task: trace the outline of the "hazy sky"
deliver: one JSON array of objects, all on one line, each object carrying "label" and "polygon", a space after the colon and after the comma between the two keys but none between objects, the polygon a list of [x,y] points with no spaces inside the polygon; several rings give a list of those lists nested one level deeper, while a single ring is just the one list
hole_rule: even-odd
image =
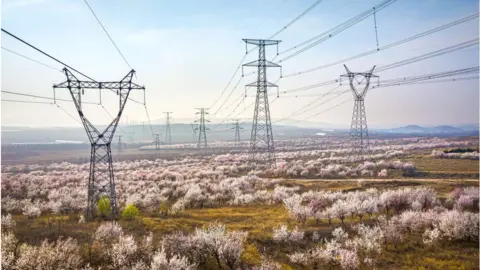
[{"label": "hazy sky", "polygon": [[[164,111],[172,111],[177,122],[193,119],[196,107],[210,107],[223,90],[245,53],[245,46],[241,38],[266,38],[280,29],[314,2],[314,0],[244,0],[240,1],[202,0],[159,1],[89,0],[90,4],[138,75],[138,82],[147,88],[147,105],[151,119],[162,119]],[[120,80],[129,70],[82,0],[3,0],[2,5],[2,27],[37,46],[97,80]],[[365,102],[369,125],[373,127],[398,126],[408,124],[432,125],[473,123],[478,122],[479,100],[478,80],[437,84],[406,85],[369,91]],[[399,0],[377,13],[378,36],[380,47],[478,12],[478,0]],[[365,20],[311,49],[283,63],[283,73],[288,74],[329,63],[376,48],[373,16]],[[280,52],[334,27],[377,4],[382,0],[325,0],[310,12],[275,38],[281,40]],[[352,71],[366,71],[374,65],[381,66],[436,50],[478,37],[478,19],[414,41],[346,63]],[[2,90],[49,96],[53,96],[52,85],[66,80],[63,74],[1,50],[1,75]],[[77,122],[54,105],[9,103],[1,102],[1,125],[56,126],[79,126]],[[431,73],[476,66],[479,59],[478,46],[466,49],[405,66],[378,73],[380,80]],[[314,122],[349,126],[353,106],[352,95],[348,93],[305,113],[290,118],[300,120],[350,99],[345,104],[307,120]],[[288,117],[292,113],[335,86],[331,85],[297,93],[300,97],[284,94],[270,106],[273,120]],[[337,78],[345,72],[342,64],[306,74],[282,79],[277,83],[283,91]],[[1,38],[2,46],[46,63],[61,70],[61,66],[2,33]],[[256,80],[255,74],[243,78],[223,109],[211,118],[219,119],[230,114],[246,84]],[[110,118],[100,106],[84,104],[84,110],[94,123],[105,124]],[[146,121],[144,106],[129,102],[124,110],[129,120]],[[106,92],[102,98],[105,106],[112,115],[117,106],[117,95]],[[215,112],[240,78],[241,71],[211,112]],[[239,106],[238,113],[253,101],[255,90],[250,89],[244,103]],[[98,92],[85,92],[84,101],[98,102]],[[77,117],[73,103],[61,102],[60,106]],[[274,82],[279,78],[279,70],[271,68],[268,73],[269,81]],[[251,119],[254,110],[250,107],[236,118]],[[1,99],[37,100],[3,93]],[[69,99],[67,89],[57,91],[57,97]],[[267,47],[268,58],[272,59],[276,52],[276,47]],[[256,51],[247,56],[245,62],[253,61],[257,57]],[[144,100],[141,92],[132,95],[135,100]],[[272,88],[271,99],[277,93]],[[255,68],[246,68],[247,74]]]}]

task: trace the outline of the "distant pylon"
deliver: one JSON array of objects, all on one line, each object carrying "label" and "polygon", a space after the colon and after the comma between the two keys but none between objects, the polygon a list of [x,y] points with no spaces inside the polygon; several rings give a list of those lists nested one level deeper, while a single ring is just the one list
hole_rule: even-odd
[{"label": "distant pylon", "polygon": [[200,111],[195,114],[200,114],[200,116],[199,120],[194,121],[199,123],[197,128],[195,129],[199,131],[198,136],[197,147],[200,148],[207,148],[207,142],[206,131],[209,130],[206,126],[205,123],[210,121],[205,119],[205,115],[206,115],[210,114],[209,113],[205,111],[209,109],[207,108],[198,108],[196,109]]},{"label": "distant pylon", "polygon": [[254,114],[253,119],[250,144],[250,162],[255,163],[266,162],[275,165],[275,152],[269,105],[267,89],[270,87],[277,87],[277,98],[278,96],[278,86],[267,81],[267,77],[266,68],[269,67],[281,67],[281,66],[270,61],[266,60],[265,51],[265,46],[272,45],[277,45],[277,54],[279,40],[245,39],[242,40],[247,44],[253,44],[258,46],[258,60],[253,61],[242,66],[242,77],[243,75],[243,66],[253,66],[257,67],[257,81],[246,85],[246,87],[256,87],[257,89]]},{"label": "distant pylon", "polygon": [[173,112],[164,112],[165,115],[166,113],[166,121],[165,138],[165,144],[169,144],[171,143],[171,139],[170,122],[170,114]]},{"label": "distant pylon", "polygon": [[160,145],[160,137],[158,136],[162,135],[157,133],[155,135],[154,133],[155,139],[155,149],[158,150]]},{"label": "distant pylon", "polygon": [[[369,152],[369,139],[366,114],[364,101],[370,84],[370,78],[379,76],[373,75],[375,67],[374,65],[371,70],[367,72],[351,72],[345,64],[344,66],[347,72],[347,73],[340,77],[348,77],[350,86],[355,100],[352,118],[350,133],[351,145],[353,152],[353,154],[362,157]],[[365,87],[361,90],[357,90],[354,85],[354,79],[360,85],[365,79]],[[358,80],[357,77],[363,77],[361,81]],[[340,81],[341,84],[341,78]]]},{"label": "distant pylon", "polygon": [[116,136],[118,139],[118,143],[117,148],[119,153],[121,153],[123,150],[122,139],[123,135],[118,135]]},{"label": "distant pylon", "polygon": [[196,132],[197,128],[195,124],[191,123],[193,124],[190,124],[193,132],[193,137],[192,142],[195,143],[197,139]]},{"label": "distant pylon", "polygon": [[234,129],[235,129],[235,136],[234,140],[237,147],[238,146],[240,145],[240,130],[244,128],[239,126],[239,120],[235,120],[236,122],[234,123],[234,127],[231,128]]}]

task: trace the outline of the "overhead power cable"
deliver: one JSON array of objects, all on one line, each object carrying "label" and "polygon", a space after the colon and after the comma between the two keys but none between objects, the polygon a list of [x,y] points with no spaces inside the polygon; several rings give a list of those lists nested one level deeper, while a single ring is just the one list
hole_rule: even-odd
[{"label": "overhead power cable", "polygon": [[319,4],[324,0],[316,0],[314,3],[301,13],[298,15],[283,27],[267,38],[267,39],[271,39],[275,37],[284,31],[289,27],[306,15],[306,14],[312,10]]},{"label": "overhead power cable", "polygon": [[368,55],[373,54],[379,51],[383,51],[396,46],[427,36],[460,24],[467,22],[479,17],[479,13],[474,14],[438,27],[429,30],[409,37],[389,44],[384,46],[379,47],[379,49],[373,49],[338,61],[316,67],[293,73],[281,76],[284,78],[300,75],[308,73],[329,67],[345,63],[349,61],[357,59]]},{"label": "overhead power cable", "polygon": [[221,110],[235,90],[236,90],[240,83],[243,78],[243,76],[241,77],[240,78],[236,84],[232,89],[228,95],[225,100],[220,106],[213,114],[214,116]]},{"label": "overhead power cable", "polygon": [[[88,76],[74,68],[67,64],[54,57],[40,49],[34,46],[22,39],[2,28],[1,30],[5,33],[21,42],[37,51],[46,56],[57,62],[83,76],[93,81],[93,82],[97,82],[96,80]],[[127,99],[131,101],[140,104],[145,104],[130,98]],[[108,89],[111,91],[115,93],[117,93],[112,89]]]},{"label": "overhead power cable", "polygon": [[78,119],[68,112],[62,107],[57,103],[55,105],[59,108],[65,113],[73,119],[80,124],[82,124],[81,121],[78,120]]},{"label": "overhead power cable", "polygon": [[358,23],[371,16],[374,12],[378,12],[383,9],[387,7],[397,0],[386,0],[381,3],[368,10],[363,12],[349,20],[327,31],[308,40],[286,50],[279,54],[283,54],[290,51],[300,47],[305,46],[278,61],[278,63],[283,62],[304,52],[326,40],[340,33]]},{"label": "overhead power cable", "polygon": [[2,46],[1,48],[11,53],[26,59],[36,63],[42,65],[46,67],[62,73],[64,72],[61,70],[44,63],[26,56],[24,55],[9,49]]},{"label": "overhead power cable", "polygon": [[[89,4],[87,0],[83,0],[95,18],[98,23],[101,27],[108,38],[114,46],[117,51],[127,65],[131,70],[133,70],[132,66],[130,64],[115,42],[102,23],[92,8]],[[153,139],[155,137],[151,123],[149,115],[145,100],[143,104],[146,112],[147,118],[152,135]],[[135,77],[138,81],[137,75],[135,72]]]},{"label": "overhead power cable", "polygon": [[[2,93],[10,94],[14,95],[18,95],[23,96],[36,98],[43,99],[54,100],[68,102],[74,102],[71,100],[62,99],[49,97],[35,95],[22,93],[9,91],[1,90]],[[90,102],[86,102],[82,101],[82,104],[89,104],[98,105],[98,103]]]},{"label": "overhead power cable", "polygon": [[[375,69],[376,73],[385,71],[389,69],[396,68],[410,64],[449,53],[470,47],[478,45],[478,39],[473,39],[468,41],[457,44],[431,52],[426,53],[421,55],[410,58],[392,63]],[[309,90],[315,88],[336,83],[340,80],[330,80],[323,82],[319,83],[305,86],[289,90],[284,91],[283,93],[292,93]]]},{"label": "overhead power cable", "polygon": [[[416,82],[413,84],[425,84],[438,83],[451,82],[455,82],[469,80],[478,80],[480,77],[476,76],[474,77],[458,78],[454,79],[450,79],[431,81]],[[305,118],[301,119],[302,120],[307,120],[315,116],[317,116],[327,112],[344,104],[352,100],[352,98],[348,98],[348,99],[341,102],[331,107],[320,112]],[[398,86],[401,84],[397,84],[395,85],[381,86],[384,87]],[[404,84],[408,84],[410,83],[406,83]]]},{"label": "overhead power cable", "polygon": [[375,70],[375,72],[379,72],[387,70],[405,65],[420,61],[434,57],[443,55],[452,52],[459,50],[460,50],[471,47],[479,44],[479,42],[478,38],[477,38],[467,41],[451,46],[431,52],[415,57],[404,60],[384,66]]},{"label": "overhead power cable", "polygon": [[[320,98],[315,99],[306,105],[290,114],[288,117],[291,117],[304,112],[304,109],[309,107],[316,103],[316,102],[320,100],[327,95],[332,93],[334,91],[340,87],[340,85],[338,85],[325,93],[319,97]],[[287,118],[283,118],[281,119],[276,121],[278,122]]]},{"label": "overhead power cable", "polygon": [[[471,73],[478,73],[480,67],[476,66],[477,67],[473,67],[461,69],[442,72],[427,74],[416,76],[399,78],[395,78],[387,80],[388,83],[377,85],[379,86],[372,86],[371,89],[375,89],[380,88],[404,85],[408,84],[408,85],[420,83],[433,83],[461,81],[467,80],[471,80],[479,76],[469,77],[464,77],[449,79],[437,80],[433,80],[435,79],[448,77],[452,76],[465,75]],[[318,115],[324,112],[314,114],[300,120],[306,120],[313,117]],[[333,107],[338,107],[338,106],[347,102],[351,100],[351,98],[339,104]],[[350,91],[345,91],[342,95],[351,91]]]},{"label": "overhead power cable", "polygon": [[107,36],[116,49],[117,51],[131,70],[133,69],[125,57],[116,44],[113,40],[108,32],[104,26],[101,22],[96,14],[87,1],[88,0],[84,0],[85,3],[97,21],[98,23],[102,28],[104,32]]},{"label": "overhead power cable", "polygon": [[[271,39],[278,35],[279,34],[284,31],[292,25],[299,20],[314,8],[324,0],[316,0],[314,3],[288,23],[283,27],[267,38],[267,39]],[[249,53],[257,49],[259,47],[255,46],[249,50],[247,50],[233,74],[225,87],[220,94],[220,95],[213,103],[209,108],[213,108],[221,98],[230,85],[240,69],[246,58]],[[241,81],[244,76],[242,76],[237,84],[238,85]],[[224,101],[223,105],[227,102],[228,98]]]},{"label": "overhead power cable", "polygon": [[2,97],[1,102],[8,102],[21,103],[25,103],[42,104],[46,104],[53,105],[53,103],[38,101],[27,101],[19,100],[3,99]]},{"label": "overhead power cable", "polygon": [[70,69],[87,78],[93,81],[95,81],[94,79],[88,76],[74,68],[67,64],[54,57],[47,53],[42,50],[41,50],[22,39],[13,34],[2,28],[1,30],[5,33],[21,42],[39,52],[57,62]]},{"label": "overhead power cable", "polygon": [[36,104],[40,104],[55,105],[60,109],[66,114],[79,123],[81,122],[78,120],[71,114],[62,108],[58,103],[56,104],[47,102],[35,101],[29,101],[17,100],[5,99],[1,99],[1,102],[5,102],[20,103]]}]

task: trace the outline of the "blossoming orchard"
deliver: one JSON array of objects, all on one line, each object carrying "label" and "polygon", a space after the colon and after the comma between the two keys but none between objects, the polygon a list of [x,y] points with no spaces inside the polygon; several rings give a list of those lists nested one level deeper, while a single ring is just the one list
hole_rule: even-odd
[{"label": "blossoming orchard", "polygon": [[[433,138],[405,138],[398,139],[372,140],[371,145],[372,153],[363,160],[352,155],[345,141],[313,139],[278,141],[277,163],[269,167],[248,163],[248,152],[205,155],[195,154],[167,159],[159,158],[114,162],[117,202],[120,213],[113,218],[108,213],[109,204],[98,204],[96,216],[87,222],[84,216],[87,200],[86,187],[89,175],[89,164],[57,163],[38,165],[11,165],[2,167],[2,269],[298,269],[374,269],[412,267],[419,264],[427,268],[477,268],[479,225],[478,152],[457,155],[443,152],[450,149],[479,147],[476,139],[452,140]],[[464,162],[473,169],[461,172],[449,170],[446,162]]]}]

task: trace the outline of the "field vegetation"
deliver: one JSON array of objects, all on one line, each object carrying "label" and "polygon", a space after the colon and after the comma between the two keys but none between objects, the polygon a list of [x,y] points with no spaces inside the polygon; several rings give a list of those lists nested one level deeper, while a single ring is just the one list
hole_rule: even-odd
[{"label": "field vegetation", "polygon": [[[55,163],[46,165],[2,166],[2,269],[146,269],[478,269],[479,192],[478,185],[478,151],[448,151],[448,149],[479,147],[476,139],[452,140],[417,138],[372,141],[373,154],[365,161],[351,154],[343,141],[317,142],[313,140],[280,142],[276,168],[249,165],[245,153],[183,157],[171,160],[141,160],[115,163],[119,214],[111,221],[108,196],[98,201],[95,217],[87,222],[83,214],[86,204],[86,184],[88,177],[88,164]],[[458,155],[443,156],[435,151]],[[312,150],[316,144],[323,146]]]}]

